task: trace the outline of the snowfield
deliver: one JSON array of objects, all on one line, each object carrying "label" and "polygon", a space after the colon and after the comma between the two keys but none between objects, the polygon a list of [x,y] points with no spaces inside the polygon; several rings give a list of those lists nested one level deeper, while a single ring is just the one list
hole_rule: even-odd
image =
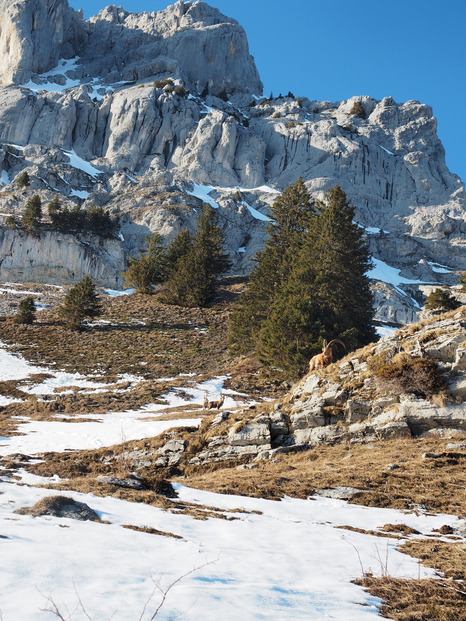
[{"label": "snowfield", "polygon": [[[395,551],[397,541],[336,528],[345,525],[375,530],[387,523],[404,523],[426,535],[443,524],[453,524],[457,517],[406,513],[390,509],[368,508],[326,498],[268,500],[215,494],[177,485],[178,501],[217,508],[219,516],[200,520],[178,512],[106,497],[41,488],[40,484],[55,482],[20,471],[19,478],[11,478],[0,470],[0,618],[4,621],[32,621],[58,618],[51,610],[56,607],[64,619],[104,621],[150,620],[161,601],[161,591],[169,591],[156,619],[168,620],[175,617],[187,621],[319,620],[362,621],[378,618],[379,601],[351,582],[366,572],[404,577],[432,576],[434,571],[421,567],[416,560]],[[104,446],[135,437],[150,437],[177,425],[179,421],[144,420],[149,415],[147,410],[86,416],[86,422],[55,422],[25,421],[18,430],[25,435],[0,439],[0,454],[23,453],[34,457],[43,451]],[[64,494],[89,505],[105,523],[50,517],[35,517],[13,513],[17,509],[32,505],[45,496]],[[0,347],[0,378],[25,378],[39,370]],[[185,404],[198,403],[205,392],[223,392],[223,378],[215,378],[209,383],[185,388]],[[181,537],[176,538],[131,530],[122,525],[152,528]],[[173,391],[155,413],[180,402],[181,396]],[[224,407],[231,407],[237,394],[226,391],[229,401]],[[180,421],[183,425],[199,423],[193,410],[193,419]]]}]

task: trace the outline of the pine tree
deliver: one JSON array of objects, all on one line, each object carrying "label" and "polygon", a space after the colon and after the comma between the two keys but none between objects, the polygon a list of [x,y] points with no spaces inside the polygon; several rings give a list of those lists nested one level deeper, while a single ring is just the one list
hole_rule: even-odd
[{"label": "pine tree", "polygon": [[165,248],[162,243],[161,237],[157,232],[151,236],[147,236],[146,241],[148,248],[145,254],[140,253],[138,258],[129,258],[129,265],[127,269],[123,274],[126,288],[134,287],[140,293],[150,294],[154,292],[155,285],[159,284],[165,280],[167,271],[166,252]]},{"label": "pine tree", "polygon": [[93,203],[87,210],[83,212],[84,218],[84,225],[86,229],[93,234],[108,238],[116,236],[119,225],[119,217],[114,218],[100,206],[95,206]]},{"label": "pine tree", "polygon": [[[196,222],[196,230],[191,242],[187,237],[184,241],[187,251],[180,255],[166,282],[166,289],[164,295],[164,301],[170,304],[176,304],[188,307],[201,307],[207,305],[214,295],[216,282],[219,276],[228,270],[231,264],[223,249],[223,235],[221,229],[216,224],[214,211],[210,205],[206,205]],[[179,252],[182,246],[183,238],[179,238],[177,247],[173,251]]]},{"label": "pine tree", "polygon": [[[250,285],[233,314],[230,329],[229,344],[241,354],[254,349],[262,363],[281,369],[285,378],[294,378],[303,372],[310,357],[321,350],[323,339],[342,339],[349,350],[365,344],[377,338],[372,323],[372,298],[366,273],[371,265],[368,249],[363,237],[363,231],[354,222],[354,209],[339,186],[327,191],[324,201],[318,201],[311,211],[305,211],[307,217],[302,222],[302,226],[294,225],[295,234],[291,235],[288,227],[282,232],[278,223],[274,228],[264,250],[258,257],[258,262],[252,274]],[[282,252],[275,253],[277,246]],[[272,237],[275,243],[270,247]]]},{"label": "pine tree", "polygon": [[305,232],[315,225],[316,210],[302,178],[291,185],[279,196],[270,209],[270,221],[266,228],[268,238],[262,251],[258,252],[254,258],[255,265],[251,273],[247,290],[238,300],[231,318],[228,342],[231,349],[238,353],[246,353],[257,348],[263,323],[270,315],[274,298],[282,283],[287,281],[297,256],[302,246]]},{"label": "pine tree", "polygon": [[435,288],[427,297],[425,303],[424,308],[431,311],[435,314],[440,314],[450,310],[454,310],[460,306],[460,304],[452,294],[445,288]]},{"label": "pine tree", "polygon": [[22,189],[23,189],[28,186],[30,186],[30,179],[28,174],[27,171],[23,171],[19,176],[16,181],[17,185]]},{"label": "pine tree", "polygon": [[60,201],[57,195],[49,202],[48,207],[48,214],[53,228],[59,228],[60,217],[62,213],[62,206]]},{"label": "pine tree", "polygon": [[35,319],[36,308],[34,300],[32,296],[28,296],[21,300],[18,307],[18,311],[14,318],[15,323],[22,324],[32,324]]},{"label": "pine tree", "polygon": [[337,338],[344,341],[348,350],[367,344],[377,337],[372,324],[373,310],[369,279],[365,276],[371,265],[368,249],[363,237],[363,231],[354,222],[354,208],[349,202],[343,190],[337,185],[326,193],[324,200],[316,203],[318,214],[313,224],[304,234],[304,242],[286,282],[278,289],[272,305],[270,315],[262,326],[258,350],[259,358],[267,364],[280,366],[288,377],[294,377],[303,372],[310,357],[321,350],[323,340]]},{"label": "pine tree", "polygon": [[191,251],[193,241],[192,236],[188,229],[182,229],[176,236],[169,246],[166,255],[167,266],[169,271],[176,269],[176,266],[181,257],[187,254]]},{"label": "pine tree", "polygon": [[83,327],[83,322],[85,318],[93,318],[100,315],[102,311],[101,304],[92,280],[87,274],[81,281],[70,289],[64,299],[63,303],[60,307],[59,311],[66,327],[70,329],[80,331]]},{"label": "pine tree", "polygon": [[324,201],[316,204],[319,211],[317,233],[317,239],[312,241],[313,246],[311,254],[315,257],[317,270],[315,284],[320,305],[326,308],[331,317],[335,318],[334,331],[329,336],[342,339],[352,349],[367,344],[377,337],[372,323],[373,313],[373,303],[369,279],[366,274],[373,265],[364,236],[364,231],[354,222],[355,208],[348,200],[345,193],[338,184],[326,193]]},{"label": "pine tree", "polygon": [[42,218],[42,211],[41,200],[39,195],[35,194],[27,201],[25,210],[22,216],[21,222],[21,226],[26,230],[31,231],[37,231],[40,225]]}]

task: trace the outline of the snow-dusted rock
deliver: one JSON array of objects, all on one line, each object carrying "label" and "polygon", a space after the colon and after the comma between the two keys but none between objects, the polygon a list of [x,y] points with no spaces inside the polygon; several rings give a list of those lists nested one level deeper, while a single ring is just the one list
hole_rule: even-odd
[{"label": "snow-dusted rock", "polygon": [[[186,197],[179,204],[193,209],[168,210],[147,188],[174,183],[194,194],[192,183],[215,186],[218,214],[236,274],[251,270],[250,258],[264,245],[267,209],[277,194],[301,175],[315,198],[338,182],[356,207],[356,220],[365,228],[373,257],[394,268],[400,277],[373,275],[377,320],[398,324],[415,321],[424,295],[418,290],[422,283],[454,283],[459,270],[466,270],[466,195],[460,179],[449,172],[431,108],[414,100],[399,104],[391,98],[354,97],[338,103],[289,97],[260,101],[262,86],[241,25],[203,2],[180,1],[160,12],[134,14],[111,5],[89,20],[68,7],[66,0],[0,0],[0,50],[2,57],[0,99],[0,203],[9,210],[19,210],[23,205],[11,190],[14,177],[24,168],[36,176],[34,189],[52,191],[66,197],[78,196],[122,214],[125,254],[136,255],[148,233],[158,231],[169,241],[183,226],[194,227],[197,205],[188,203]],[[105,173],[85,184],[76,182],[56,155],[71,150]],[[355,101],[360,101],[367,115],[364,120],[351,113]],[[22,156],[4,144],[27,146]]]},{"label": "snow-dusted rock", "polygon": [[42,73],[54,67],[60,58],[71,58],[80,47],[84,36],[84,31],[81,13],[76,12],[69,7],[67,0],[17,0],[13,3],[9,0],[0,0],[0,54],[2,61],[0,68],[0,84],[18,83],[28,80],[33,73]]}]

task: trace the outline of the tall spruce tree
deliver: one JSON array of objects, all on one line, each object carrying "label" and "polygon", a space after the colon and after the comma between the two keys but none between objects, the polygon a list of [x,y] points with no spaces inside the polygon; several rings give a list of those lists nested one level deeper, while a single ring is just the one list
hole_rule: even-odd
[{"label": "tall spruce tree", "polygon": [[239,298],[231,318],[228,341],[230,348],[238,353],[246,353],[257,348],[261,337],[261,329],[272,310],[272,304],[278,290],[288,278],[302,246],[305,232],[314,226],[316,214],[313,202],[302,179],[301,177],[295,183],[286,188],[270,208],[270,221],[265,229],[269,236],[263,250],[257,253],[254,258],[255,265],[250,275],[247,291]]},{"label": "tall spruce tree", "polygon": [[192,236],[188,229],[182,229],[175,237],[167,249],[166,256],[167,267],[168,271],[176,270],[176,266],[179,260],[191,250],[193,241]]},{"label": "tall spruce tree", "polygon": [[223,249],[223,234],[216,222],[215,212],[210,205],[205,205],[203,210],[196,222],[196,230],[191,239],[186,236],[179,237],[176,246],[170,250],[173,258],[178,254],[177,262],[172,264],[166,284],[164,295],[164,301],[170,304],[175,304],[188,307],[205,306],[211,301],[215,291],[216,282],[219,276],[227,271],[231,264]]},{"label": "tall spruce tree", "polygon": [[[372,322],[372,298],[366,273],[371,265],[368,249],[363,237],[363,231],[354,222],[354,208],[338,185],[327,192],[323,201],[318,201],[301,229],[297,231],[297,239],[292,245],[292,253],[280,264],[278,255],[273,261],[274,248],[269,249],[270,237],[263,252],[258,255],[258,263],[253,271],[249,288],[240,301],[231,321],[229,341],[239,352],[254,349],[263,363],[281,369],[284,377],[294,378],[303,372],[310,357],[321,349],[323,338],[329,340],[335,338],[343,340],[349,349],[366,344],[376,338]],[[270,273],[275,264],[276,278],[265,292],[266,305],[260,296],[264,293],[261,275]],[[281,239],[277,224],[273,234],[274,239]]]},{"label": "tall spruce tree", "polygon": [[376,339],[376,333],[372,322],[373,316],[373,301],[367,273],[373,265],[367,244],[364,238],[364,230],[354,222],[355,209],[340,186],[336,185],[325,194],[324,201],[316,204],[319,211],[317,233],[317,238],[313,242],[312,255],[316,257],[316,276],[315,285],[321,305],[328,310],[326,316],[332,319],[326,323],[333,331],[330,338],[340,338],[346,342],[348,348],[360,347]]},{"label": "tall spruce tree", "polygon": [[287,377],[295,377],[304,371],[309,358],[320,351],[324,339],[338,338],[345,342],[347,349],[353,349],[371,342],[377,337],[372,322],[373,313],[372,298],[367,273],[372,263],[363,235],[363,230],[354,223],[354,208],[338,184],[326,193],[324,200],[316,203],[318,213],[313,225],[304,233],[304,241],[287,280],[276,292],[269,317],[262,323],[257,351],[260,360],[269,365],[279,366]]},{"label": "tall spruce tree", "polygon": [[149,245],[145,254],[140,252],[138,258],[129,258],[129,265],[127,269],[123,274],[126,288],[133,287],[140,293],[152,294],[156,285],[161,283],[165,280],[167,272],[166,251],[159,233],[155,233],[146,237],[146,243]]},{"label": "tall spruce tree", "polygon": [[71,288],[66,295],[62,304],[59,309],[60,315],[64,321],[65,326],[70,329],[80,331],[83,329],[83,323],[85,318],[93,318],[99,316],[102,311],[101,303],[92,280],[87,274],[82,280]]},{"label": "tall spruce tree", "polygon": [[25,230],[33,232],[38,230],[42,219],[42,209],[41,200],[39,195],[35,194],[27,201],[24,213],[23,213],[21,221],[21,225]]}]

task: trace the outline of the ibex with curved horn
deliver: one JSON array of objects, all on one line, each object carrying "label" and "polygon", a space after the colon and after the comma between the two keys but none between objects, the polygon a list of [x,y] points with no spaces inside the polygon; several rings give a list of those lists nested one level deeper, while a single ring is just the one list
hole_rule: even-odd
[{"label": "ibex with curved horn", "polygon": [[220,395],[218,399],[213,401],[210,401],[207,394],[204,397],[204,401],[203,403],[204,409],[210,410],[211,409],[219,409],[223,406],[224,400],[225,399],[224,395]]},{"label": "ibex with curved horn", "polygon": [[320,367],[324,368],[333,362],[333,356],[331,346],[334,343],[339,343],[345,348],[344,344],[341,340],[337,339],[333,339],[328,344],[326,340],[324,340],[323,343],[322,353],[318,354],[311,358],[309,365],[309,372],[310,372]]}]

